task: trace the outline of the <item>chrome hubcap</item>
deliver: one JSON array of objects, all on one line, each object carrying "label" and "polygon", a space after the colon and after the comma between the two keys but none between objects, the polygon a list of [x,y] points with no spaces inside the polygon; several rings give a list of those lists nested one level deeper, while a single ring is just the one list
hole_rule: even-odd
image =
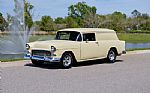
[{"label": "chrome hubcap", "polygon": [[112,51],[111,50],[109,54],[109,58],[112,62],[115,58],[115,53]]},{"label": "chrome hubcap", "polygon": [[63,63],[65,67],[66,67],[70,65],[72,60],[71,57],[72,56],[66,55],[63,59]]}]

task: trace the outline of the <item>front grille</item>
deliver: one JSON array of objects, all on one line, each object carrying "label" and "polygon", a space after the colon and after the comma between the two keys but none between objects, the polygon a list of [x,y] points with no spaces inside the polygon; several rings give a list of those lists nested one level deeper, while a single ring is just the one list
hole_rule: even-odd
[{"label": "front grille", "polygon": [[42,50],[32,50],[32,56],[37,56],[46,57],[50,57],[51,56],[51,52],[50,51]]}]

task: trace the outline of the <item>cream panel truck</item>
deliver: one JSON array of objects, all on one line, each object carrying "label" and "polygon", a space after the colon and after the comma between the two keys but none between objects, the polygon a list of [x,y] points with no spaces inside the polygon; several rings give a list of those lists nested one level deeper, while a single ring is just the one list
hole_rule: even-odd
[{"label": "cream panel truck", "polygon": [[103,59],[105,58],[107,62],[111,62],[111,63],[115,62],[117,56],[119,56],[124,53],[125,53],[125,41],[120,41],[117,36],[115,31],[114,30],[99,28],[72,28],[68,29],[64,29],[60,30],[57,32],[55,40],[39,41],[34,42],[26,44],[26,49],[27,47],[28,52],[25,57],[29,57],[31,59],[32,63],[36,65],[40,65],[44,63],[44,62],[48,62],[52,63],[55,62],[59,62],[63,68],[71,68],[73,63],[80,62],[90,60]]}]

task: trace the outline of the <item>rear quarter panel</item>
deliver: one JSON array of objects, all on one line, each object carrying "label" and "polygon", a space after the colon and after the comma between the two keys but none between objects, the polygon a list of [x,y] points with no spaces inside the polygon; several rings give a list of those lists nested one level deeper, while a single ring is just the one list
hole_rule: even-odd
[{"label": "rear quarter panel", "polygon": [[117,50],[118,54],[123,53],[121,52],[125,50],[125,41],[115,40],[101,40],[103,41],[98,41],[100,46],[101,56],[100,54],[101,58],[106,58],[109,51],[112,47],[115,47]]}]

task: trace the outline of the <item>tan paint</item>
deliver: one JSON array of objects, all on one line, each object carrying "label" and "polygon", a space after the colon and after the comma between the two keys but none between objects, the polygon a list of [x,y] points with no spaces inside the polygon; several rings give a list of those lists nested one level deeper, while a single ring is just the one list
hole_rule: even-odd
[{"label": "tan paint", "polygon": [[114,30],[98,28],[71,28],[67,29],[59,30],[60,31],[76,31],[82,33],[80,34],[87,33],[95,33],[96,37],[96,41],[87,41],[89,42],[84,41],[78,42],[80,41],[76,41],[58,40],[40,41],[38,41],[30,43],[29,44],[31,48],[30,47],[30,52],[34,49],[42,50],[46,50],[50,51],[51,46],[55,46],[57,50],[55,53],[57,56],[54,57],[59,58],[60,58],[65,51],[70,51],[74,54],[76,59],[78,62],[88,60],[98,59],[102,58],[106,58],[109,50],[110,50],[111,47],[115,47],[120,55],[123,52],[121,51],[125,51],[125,41],[122,41],[118,40],[118,38]]}]

